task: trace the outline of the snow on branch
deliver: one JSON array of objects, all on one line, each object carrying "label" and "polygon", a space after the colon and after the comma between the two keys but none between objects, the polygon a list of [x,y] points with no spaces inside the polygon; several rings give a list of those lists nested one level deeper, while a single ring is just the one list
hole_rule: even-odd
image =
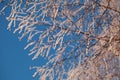
[{"label": "snow on branch", "polygon": [[[112,79],[116,80],[120,79],[119,73],[120,67],[120,45],[120,11],[119,0],[25,0],[11,0],[7,2],[3,0],[2,0],[0,4],[6,3],[6,5],[2,7],[2,10],[0,7],[0,15],[6,14],[7,7],[9,9],[10,9],[9,15],[7,14],[6,18],[9,22],[7,30],[12,30],[14,29],[13,33],[15,33],[19,34],[19,38],[20,40],[24,38],[25,37],[27,37],[27,43],[28,43],[24,49],[30,49],[30,51],[29,55],[34,55],[32,59],[33,60],[39,58],[40,55],[49,61],[44,65],[42,67],[36,66],[31,69],[36,69],[36,71],[33,76],[34,78],[37,74],[38,75],[40,76],[39,80],[74,80],[101,80],[106,79],[110,80]],[[114,69],[118,70],[118,72],[113,70]]]}]

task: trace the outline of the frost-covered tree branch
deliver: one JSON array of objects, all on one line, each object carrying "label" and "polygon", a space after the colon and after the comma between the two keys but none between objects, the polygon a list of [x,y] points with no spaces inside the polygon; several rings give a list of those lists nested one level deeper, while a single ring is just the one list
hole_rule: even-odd
[{"label": "frost-covered tree branch", "polygon": [[[119,0],[11,0],[7,1],[1,0],[1,1],[0,5],[4,5],[3,6],[0,10],[0,14],[4,16],[6,16],[6,18],[9,22],[7,29],[12,30],[14,34],[15,33],[19,34],[19,38],[20,40],[24,38],[25,37],[27,37],[27,41],[28,45],[26,45],[25,49],[30,49],[30,51],[29,55],[34,55],[33,60],[39,58],[37,57],[41,56],[47,59],[48,61],[46,64],[41,67],[37,66],[36,66],[31,69],[36,69],[36,71],[33,76],[34,78],[37,74],[38,75],[40,76],[40,80],[48,80],[46,79],[53,80],[107,80],[105,79],[112,80],[110,79],[116,80],[120,79],[120,35],[120,4]],[[7,12],[8,8],[10,10],[9,15]]]}]

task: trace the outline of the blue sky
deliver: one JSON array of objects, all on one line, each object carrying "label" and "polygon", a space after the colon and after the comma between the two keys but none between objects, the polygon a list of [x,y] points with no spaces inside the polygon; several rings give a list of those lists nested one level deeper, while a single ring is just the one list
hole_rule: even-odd
[{"label": "blue sky", "polygon": [[29,70],[29,67],[35,65],[41,66],[41,65],[45,63],[43,59],[44,58],[39,57],[39,58],[33,61],[32,62],[32,57],[34,56],[28,56],[29,50],[24,50],[24,48],[26,44],[26,40],[24,39],[21,41],[18,40],[18,38],[17,34],[13,34],[11,30],[11,32],[7,30],[7,23],[4,17],[2,16],[0,16],[0,20],[1,18],[0,23],[0,80],[38,80],[38,76],[34,78],[32,78],[32,74],[34,73],[34,70],[30,71],[32,70]]}]

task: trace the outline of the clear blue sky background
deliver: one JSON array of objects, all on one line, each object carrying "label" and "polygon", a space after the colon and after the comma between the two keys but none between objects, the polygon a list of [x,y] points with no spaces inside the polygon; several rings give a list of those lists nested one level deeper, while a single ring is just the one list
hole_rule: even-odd
[{"label": "clear blue sky background", "polygon": [[24,39],[21,41],[18,40],[18,38],[17,34],[13,34],[13,33],[7,30],[7,24],[8,24],[3,16],[0,16],[0,80],[38,80],[38,75],[36,78],[32,78],[32,74],[33,74],[35,70],[29,70],[29,67],[35,65],[41,66],[42,65],[45,63],[43,59],[43,58],[40,57],[36,60],[32,61],[32,57],[34,56],[28,56],[28,54],[29,50],[24,50],[24,48],[26,44],[26,40]]}]

